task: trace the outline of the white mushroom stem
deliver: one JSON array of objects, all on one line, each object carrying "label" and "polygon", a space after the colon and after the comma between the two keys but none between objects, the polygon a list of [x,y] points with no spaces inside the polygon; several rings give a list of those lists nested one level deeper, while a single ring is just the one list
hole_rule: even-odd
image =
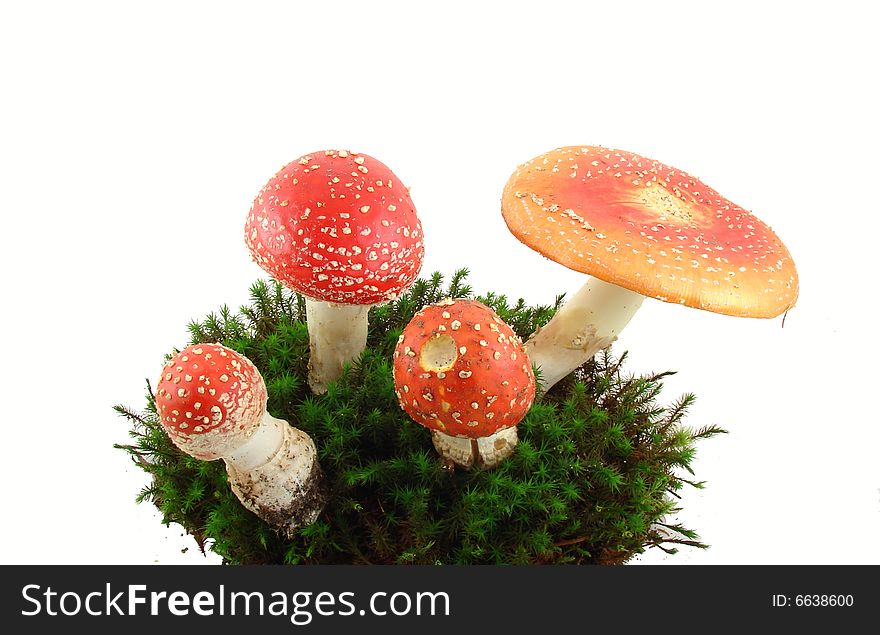
[{"label": "white mushroom stem", "polygon": [[330,303],[306,297],[306,316],[310,342],[309,376],[308,381],[313,393],[320,394],[326,392],[328,384],[341,376],[344,365],[357,360],[366,346],[369,305],[349,305]]},{"label": "white mushroom stem", "polygon": [[321,511],[326,499],[322,484],[323,474],[318,464],[316,448],[312,440],[306,433],[265,412],[257,431],[242,445],[225,457],[230,487],[245,507],[270,524],[290,535],[295,529],[314,523]]},{"label": "white mushroom stem", "polygon": [[592,277],[583,287],[566,302],[546,325],[535,332],[524,345],[532,363],[540,372],[539,385],[545,391],[590,359],[599,351],[611,345],[636,312],[644,299],[643,295]]},{"label": "white mushroom stem", "polygon": [[432,441],[438,453],[445,459],[467,468],[475,464],[487,469],[494,467],[506,458],[512,454],[518,442],[516,426],[500,430],[493,434],[486,437],[472,438],[455,437],[436,430],[432,430]]},{"label": "white mushroom stem", "polygon": [[285,421],[275,418],[265,411],[259,428],[241,445],[224,458],[227,463],[231,463],[238,471],[247,472],[263,466],[272,460],[278,453],[285,438],[284,428],[289,425]]}]

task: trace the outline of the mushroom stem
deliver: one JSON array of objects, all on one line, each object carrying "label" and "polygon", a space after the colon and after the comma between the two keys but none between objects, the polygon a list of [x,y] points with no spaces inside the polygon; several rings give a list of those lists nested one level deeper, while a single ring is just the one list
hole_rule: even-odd
[{"label": "mushroom stem", "polygon": [[306,433],[265,412],[257,431],[241,446],[224,458],[231,488],[245,507],[270,524],[280,529],[290,536],[295,529],[314,523],[327,500],[323,482],[323,473],[318,463],[316,448],[312,440]]},{"label": "mushroom stem", "polygon": [[305,296],[306,308],[306,317],[310,341],[309,375],[308,379],[309,385],[314,393],[319,394],[326,392],[328,384],[341,376],[344,365],[358,359],[366,345],[368,322],[368,313],[371,305],[347,305],[325,302]]},{"label": "mushroom stem", "polygon": [[268,413],[264,412],[260,425],[254,433],[241,445],[224,458],[229,463],[233,464],[238,471],[251,471],[264,465],[277,455],[285,438],[284,428],[288,424],[284,421],[273,417]]},{"label": "mushroom stem", "polygon": [[491,469],[512,454],[518,442],[516,425],[500,430],[489,436],[475,438],[455,437],[436,430],[432,430],[432,440],[436,450],[443,458],[467,468],[475,464],[487,469]]},{"label": "mushroom stem", "polygon": [[524,345],[533,365],[539,369],[538,383],[545,392],[595,355],[598,351],[611,345],[636,312],[644,299],[643,295],[592,277],[563,305],[546,325],[536,330]]}]

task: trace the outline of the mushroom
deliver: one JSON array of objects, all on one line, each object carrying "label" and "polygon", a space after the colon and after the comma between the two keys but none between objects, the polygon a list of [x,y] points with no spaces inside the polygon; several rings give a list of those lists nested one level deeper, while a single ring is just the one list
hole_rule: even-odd
[{"label": "mushroom", "polygon": [[414,281],[420,270],[424,254],[421,226],[408,191],[388,167],[368,155],[342,150],[330,150],[305,155],[282,168],[262,189],[254,201],[245,224],[245,241],[254,260],[275,279],[305,296],[307,321],[310,339],[309,384],[314,393],[326,392],[327,384],[340,377],[344,365],[358,358],[366,344],[368,311],[371,306],[393,300]]},{"label": "mushroom", "polygon": [[193,344],[176,354],[165,364],[157,386],[156,406],[162,425],[175,445],[194,458],[208,461],[221,458],[225,461],[231,489],[246,507],[268,523],[289,535],[298,527],[310,524],[315,521],[325,501],[322,483],[323,473],[318,463],[315,445],[306,433],[267,413],[267,389],[259,372],[252,362],[235,351],[218,344]]},{"label": "mushroom", "polygon": [[512,453],[518,441],[516,426],[529,410],[535,396],[535,380],[530,361],[518,336],[494,311],[480,302],[464,299],[447,299],[435,304],[426,306],[415,315],[402,332],[393,354],[393,370],[396,394],[402,407],[414,421],[432,430],[432,440],[437,451],[445,459],[466,467],[477,464],[490,469]]},{"label": "mushroom", "polygon": [[790,254],[775,233],[765,224],[700,181],[682,171],[630,152],[593,146],[561,147],[520,165],[504,187],[501,212],[511,232],[524,244],[568,268],[593,276],[525,345],[532,361],[540,370],[539,383],[546,390],[614,341],[646,297],[733,316],[773,318],[793,307],[798,295],[798,277]]}]

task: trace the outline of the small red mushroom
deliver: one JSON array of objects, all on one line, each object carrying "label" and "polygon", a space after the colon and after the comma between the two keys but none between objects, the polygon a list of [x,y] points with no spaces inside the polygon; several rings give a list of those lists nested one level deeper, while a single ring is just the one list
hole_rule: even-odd
[{"label": "small red mushroom", "polygon": [[339,377],[344,364],[356,360],[365,347],[369,306],[393,300],[413,282],[421,268],[424,252],[421,226],[408,190],[388,167],[368,155],[342,150],[329,150],[306,155],[283,167],[263,188],[254,201],[245,224],[245,241],[254,260],[275,279],[305,296],[310,337],[310,386],[315,393],[323,393],[328,383]]},{"label": "small red mushroom", "polygon": [[518,336],[494,311],[480,302],[464,299],[447,299],[418,311],[404,330],[394,351],[393,369],[396,393],[402,407],[413,420],[432,430],[434,444],[440,455],[466,467],[477,463],[491,468],[512,453],[517,442],[516,426],[529,410],[535,396],[535,379],[529,359]]},{"label": "small red mushroom", "polygon": [[227,456],[251,437],[261,424],[267,398],[265,385],[256,367],[247,359],[231,349],[215,344],[197,344],[188,347],[173,356],[165,365],[157,386],[156,405],[162,424],[174,443],[181,449],[198,459],[211,460]]},{"label": "small red mushroom", "polygon": [[156,391],[156,407],[161,423],[175,445],[187,454],[202,460],[224,459],[232,490],[246,507],[274,526],[287,532],[315,521],[323,505],[322,476],[314,444],[308,434],[267,413],[267,390],[260,373],[250,360],[233,350],[218,344],[203,343],[189,346],[171,357],[164,367]]}]

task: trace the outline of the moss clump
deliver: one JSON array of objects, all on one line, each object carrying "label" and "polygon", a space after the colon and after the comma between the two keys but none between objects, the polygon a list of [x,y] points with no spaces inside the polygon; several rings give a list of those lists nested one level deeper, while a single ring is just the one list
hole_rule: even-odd
[{"label": "moss clump", "polygon": [[[359,361],[321,396],[312,395],[307,384],[308,339],[303,299],[274,282],[258,282],[251,288],[252,302],[235,313],[226,307],[189,327],[193,342],[220,342],[248,356],[263,373],[269,392],[268,411],[309,433],[315,441],[332,495],[318,521],[286,540],[241,506],[228,487],[223,461],[203,462],[183,454],[169,440],[158,421],[149,384],[147,409],[142,413],[120,406],[115,407],[132,425],[133,444],[120,445],[152,479],[136,500],[153,502],[163,513],[165,523],[178,523],[192,534],[202,549],[209,548],[230,563],[409,563],[432,564],[620,563],[654,545],[673,553],[677,544],[705,547],[692,530],[662,523],[675,510],[677,493],[684,485],[703,486],[678,475],[681,470],[690,471],[696,441],[724,431],[714,426],[691,430],[680,423],[694,396],[688,394],[667,407],[656,402],[666,373],[633,377],[622,372],[623,355],[616,360],[606,351],[538,398],[518,429],[521,440],[513,456],[493,471],[446,469],[432,448],[429,431],[410,420],[398,405],[393,386],[391,356],[399,335],[418,308],[446,297],[474,297],[460,269],[445,288],[440,273],[416,282],[410,291],[392,303],[371,309],[368,345]],[[476,298],[493,308],[523,338],[550,319],[558,306],[527,306],[522,299],[512,306],[505,297],[490,293]]]}]

